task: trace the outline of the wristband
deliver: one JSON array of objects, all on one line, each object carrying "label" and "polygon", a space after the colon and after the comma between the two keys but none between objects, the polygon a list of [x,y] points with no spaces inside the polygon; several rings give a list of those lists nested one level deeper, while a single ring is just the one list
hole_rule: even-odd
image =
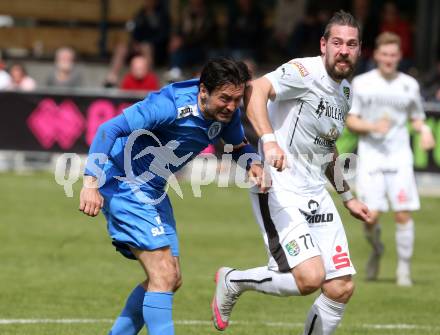
[{"label": "wristband", "polygon": [[347,191],[339,194],[339,195],[343,201],[344,202],[346,202],[350,200],[354,199],[354,197],[350,190]]},{"label": "wristband", "polygon": [[262,143],[264,144],[270,142],[275,142],[277,141],[275,135],[272,133],[268,133],[263,135],[260,137]]}]

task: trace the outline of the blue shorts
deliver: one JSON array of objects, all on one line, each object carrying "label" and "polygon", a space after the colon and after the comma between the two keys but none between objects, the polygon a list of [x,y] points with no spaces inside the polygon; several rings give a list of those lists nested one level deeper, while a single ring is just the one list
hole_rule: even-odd
[{"label": "blue shorts", "polygon": [[136,259],[129,247],[141,250],[153,250],[169,246],[173,256],[179,256],[179,249],[176,226],[170,201],[167,195],[162,201],[155,205],[142,203],[137,197],[128,185],[117,180],[113,179],[105,184],[100,190],[105,200],[103,211],[107,221],[107,228],[113,244],[119,252],[129,259]]}]

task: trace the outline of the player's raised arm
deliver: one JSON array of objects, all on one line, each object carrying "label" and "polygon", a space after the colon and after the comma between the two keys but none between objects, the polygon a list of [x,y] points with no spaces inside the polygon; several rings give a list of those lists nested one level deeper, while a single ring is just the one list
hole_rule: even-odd
[{"label": "player's raised arm", "polygon": [[251,84],[246,89],[244,100],[247,116],[263,144],[264,160],[279,171],[284,169],[286,165],[286,159],[284,151],[279,146],[276,141],[272,126],[269,120],[268,115],[267,104],[269,99],[274,100],[275,98],[275,91],[270,81],[265,76],[258,79],[251,82]]}]

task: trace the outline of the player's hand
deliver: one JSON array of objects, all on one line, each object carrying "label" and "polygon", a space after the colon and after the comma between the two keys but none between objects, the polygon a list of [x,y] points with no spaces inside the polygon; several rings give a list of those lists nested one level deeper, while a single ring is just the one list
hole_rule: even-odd
[{"label": "player's hand", "polygon": [[425,124],[420,133],[421,136],[420,141],[420,145],[423,150],[429,150],[435,147],[435,140],[431,130],[430,129],[427,125],[426,126]]},{"label": "player's hand", "polygon": [[287,158],[284,152],[280,147],[277,142],[268,142],[263,144],[263,147],[264,155],[266,163],[267,163],[277,169],[277,171],[281,171],[285,169],[287,165]]},{"label": "player's hand", "polygon": [[391,123],[389,119],[387,118],[383,118],[377,121],[378,122],[373,123],[373,127],[372,132],[385,135],[389,130],[391,126]]},{"label": "player's hand", "polygon": [[344,201],[344,206],[347,208],[352,216],[368,224],[372,224],[372,216],[370,211],[367,206],[357,199],[355,198],[354,198],[345,202]]},{"label": "player's hand", "polygon": [[261,163],[253,163],[250,168],[248,172],[249,179],[259,188],[260,192],[265,193],[268,191],[271,186],[271,183],[270,174],[266,171]]},{"label": "player's hand", "polygon": [[84,185],[80,193],[80,203],[79,210],[85,214],[93,217],[99,214],[100,209],[102,208],[104,203],[104,199],[99,192],[97,185],[96,178],[91,176],[84,176]]}]

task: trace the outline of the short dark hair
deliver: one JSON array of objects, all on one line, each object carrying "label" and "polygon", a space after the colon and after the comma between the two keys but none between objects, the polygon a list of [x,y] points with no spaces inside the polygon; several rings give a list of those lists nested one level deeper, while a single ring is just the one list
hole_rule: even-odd
[{"label": "short dark hair", "polygon": [[346,26],[352,27],[357,29],[358,31],[359,40],[361,40],[361,31],[360,26],[357,20],[349,13],[342,10],[339,11],[334,13],[333,15],[328,22],[325,28],[324,34],[323,36],[325,40],[328,40],[330,33],[331,27],[335,25]]},{"label": "short dark hair", "polygon": [[247,66],[244,62],[235,60],[228,58],[221,57],[221,58],[210,59],[204,66],[201,72],[200,83],[204,85],[208,91],[210,93],[217,88],[224,86],[222,85],[231,84],[238,86],[247,83],[251,78],[249,70]]}]

